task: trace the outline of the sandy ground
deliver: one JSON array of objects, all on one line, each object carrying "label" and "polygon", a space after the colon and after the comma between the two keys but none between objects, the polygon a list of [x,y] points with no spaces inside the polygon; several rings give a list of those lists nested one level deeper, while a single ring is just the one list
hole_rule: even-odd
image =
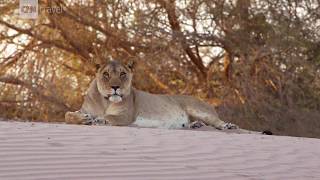
[{"label": "sandy ground", "polygon": [[69,180],[92,179],[134,179],[138,180],[145,179],[149,180],[156,179],[172,180],[217,179],[277,179],[281,180],[286,179],[320,179],[320,139],[272,136],[252,134],[241,134],[205,131],[153,129],[124,127],[84,126],[57,124],[13,122],[6,122],[0,121],[0,180],[6,180],[65,179]]}]

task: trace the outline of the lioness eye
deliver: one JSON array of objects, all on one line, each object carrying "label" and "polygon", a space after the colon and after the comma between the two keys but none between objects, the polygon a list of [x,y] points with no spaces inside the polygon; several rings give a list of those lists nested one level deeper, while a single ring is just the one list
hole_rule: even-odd
[{"label": "lioness eye", "polygon": [[109,73],[108,72],[104,72],[103,75],[105,78],[109,78]]},{"label": "lioness eye", "polygon": [[126,73],[125,72],[121,72],[120,75],[120,77],[125,77],[126,75]]}]

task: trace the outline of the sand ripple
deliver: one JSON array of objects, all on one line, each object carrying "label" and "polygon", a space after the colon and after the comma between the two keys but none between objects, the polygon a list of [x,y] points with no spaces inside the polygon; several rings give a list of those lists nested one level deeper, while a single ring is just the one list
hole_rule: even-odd
[{"label": "sand ripple", "polygon": [[72,180],[91,179],[145,179],[149,180],[156,179],[174,180],[199,179],[299,179],[320,179],[320,139],[270,136],[251,134],[229,134],[221,132],[176,130],[155,129],[120,127],[86,126],[55,124],[11,122],[0,122],[0,179],[7,180],[64,179]]}]

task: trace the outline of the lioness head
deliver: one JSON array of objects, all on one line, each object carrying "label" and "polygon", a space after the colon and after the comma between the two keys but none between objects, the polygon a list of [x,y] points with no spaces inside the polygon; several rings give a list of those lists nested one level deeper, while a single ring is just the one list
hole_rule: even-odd
[{"label": "lioness head", "polygon": [[116,61],[109,61],[98,69],[96,76],[98,90],[100,94],[110,101],[116,103],[121,102],[126,96],[130,95],[131,91],[132,81],[133,72],[132,74],[132,62],[127,65],[120,63],[122,62]]}]

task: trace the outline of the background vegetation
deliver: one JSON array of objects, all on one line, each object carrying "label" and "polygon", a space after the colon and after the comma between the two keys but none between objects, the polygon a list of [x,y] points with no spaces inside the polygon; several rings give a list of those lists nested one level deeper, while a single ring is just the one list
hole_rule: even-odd
[{"label": "background vegetation", "polygon": [[39,0],[39,17],[35,20],[25,20],[18,17],[18,1],[0,1],[0,116],[8,118],[30,119],[36,121],[63,121],[66,110],[77,110],[80,106],[89,82],[94,78],[97,55],[107,59],[111,58],[123,61],[134,60],[137,64],[135,72],[134,84],[136,88],[155,93],[184,94],[196,96],[216,106],[222,119],[238,124],[243,128],[255,130],[269,129],[278,134],[314,137],[320,137],[320,0],[224,0],[219,1],[205,0],[73,0]]}]

